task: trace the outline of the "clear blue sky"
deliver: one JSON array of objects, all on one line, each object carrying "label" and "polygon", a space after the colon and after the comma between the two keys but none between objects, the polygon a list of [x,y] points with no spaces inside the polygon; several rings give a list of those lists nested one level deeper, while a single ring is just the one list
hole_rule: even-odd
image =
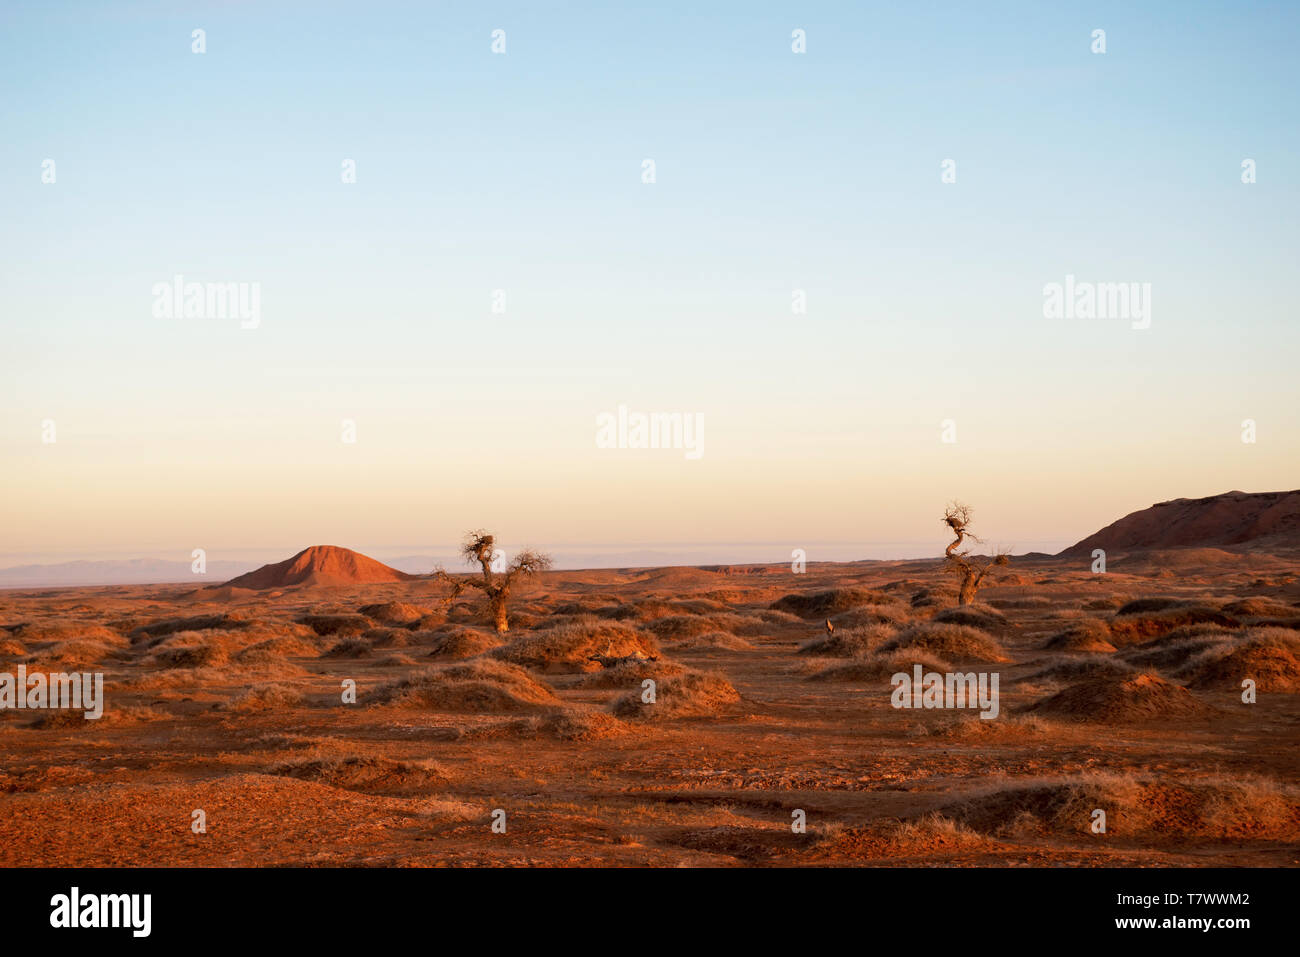
[{"label": "clear blue sky", "polygon": [[[0,264],[4,560],[122,551],[390,543],[443,545],[471,525],[537,543],[915,541],[928,554],[947,498],[972,500],[988,535],[1023,548],[1072,541],[1128,511],[1165,498],[1294,486],[1300,446],[1296,269],[1300,207],[1300,5],[1235,3],[792,4],[6,3],[0,9]],[[594,416],[619,405],[705,414],[709,449],[701,460],[594,449]],[[1153,284],[1152,329],[1043,319],[1041,287],[1065,277]],[[179,272],[192,280],[261,282],[262,326],[152,318],[150,288]],[[361,441],[340,449],[339,417],[357,418]],[[958,422],[957,446],[937,443],[942,419]],[[790,315],[791,290],[807,290],[808,315]],[[1259,443],[1243,446],[1239,423],[1257,419]],[[494,288],[507,290],[507,315],[488,312]],[[1257,160],[1258,183],[1240,183],[1242,159]],[[58,422],[58,443],[40,444],[43,419]],[[807,31],[807,54],[790,52],[792,29]],[[506,30],[507,54],[491,54],[491,31]],[[357,183],[340,183],[341,161],[356,160]],[[641,184],[642,159],[655,159],[657,183]],[[191,53],[192,29],[206,30],[207,53]],[[945,158],[957,161],[957,183],[939,182]],[[1106,30],[1107,53],[1090,53],[1095,28]],[[40,182],[44,159],[57,162],[57,183]]]}]

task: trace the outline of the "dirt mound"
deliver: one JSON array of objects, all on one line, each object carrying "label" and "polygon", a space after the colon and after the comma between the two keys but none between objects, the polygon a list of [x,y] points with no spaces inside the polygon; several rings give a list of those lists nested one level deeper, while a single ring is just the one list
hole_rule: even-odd
[{"label": "dirt mound", "polygon": [[191,640],[182,632],[175,641],[157,646],[146,661],[150,664],[166,669],[214,668],[223,665],[229,660],[229,652],[221,643],[210,638],[198,638]]},{"label": "dirt mound", "polygon": [[752,650],[754,646],[747,640],[725,631],[710,631],[702,634],[695,635],[670,642],[667,646],[674,650],[711,650],[740,652]]},{"label": "dirt mound", "polygon": [[415,637],[414,632],[404,627],[395,627],[384,625],[380,625],[369,629],[358,637],[368,642],[373,648],[395,649],[406,648],[419,643],[419,639]]},{"label": "dirt mound", "polygon": [[1043,646],[1044,650],[1086,653],[1108,653],[1116,651],[1116,647],[1110,642],[1110,629],[1104,622],[1094,619],[1085,619],[1071,624],[1061,631],[1051,636]]},{"label": "dirt mound", "polygon": [[827,657],[861,657],[873,651],[895,635],[895,630],[885,625],[874,625],[863,628],[837,629],[833,632],[802,643],[797,654]]},{"label": "dirt mound", "polygon": [[954,668],[949,662],[923,651],[897,650],[889,653],[871,654],[844,664],[835,665],[808,676],[808,680],[860,682],[888,681],[892,676],[901,672],[911,675],[915,665],[920,664],[924,671],[949,672]]},{"label": "dirt mound", "polygon": [[166,619],[134,628],[130,633],[131,641],[136,644],[143,642],[149,645],[153,640],[180,632],[207,630],[241,630],[250,628],[255,624],[254,620],[240,613],[233,612]]},{"label": "dirt mound", "polygon": [[1082,659],[1073,658],[1053,663],[1028,676],[1027,681],[1078,682],[1089,679],[1135,676],[1138,672],[1131,664],[1111,658],[1094,658]]},{"label": "dirt mound", "polygon": [[363,605],[358,610],[359,614],[386,624],[399,625],[412,625],[424,618],[433,614],[432,609],[400,602],[386,602]]},{"label": "dirt mound", "polygon": [[452,626],[436,635],[428,656],[448,660],[462,660],[475,657],[500,647],[504,644],[503,640],[494,634],[490,634],[461,626]]},{"label": "dirt mound", "polygon": [[241,588],[256,590],[280,589],[296,586],[339,586],[370,583],[413,581],[417,576],[406,574],[350,549],[334,546],[312,546],[281,562],[266,565],[226,582],[224,587]]},{"label": "dirt mound", "polygon": [[933,616],[932,621],[940,623],[963,625],[979,629],[999,637],[1009,635],[1014,629],[1006,616],[994,608],[983,605],[969,605],[943,609]]},{"label": "dirt mound", "polygon": [[101,641],[85,640],[71,640],[58,642],[34,652],[25,658],[25,663],[30,667],[34,665],[51,670],[87,670],[92,666],[113,657],[125,657],[119,648]]},{"label": "dirt mound", "polygon": [[1082,776],[998,787],[978,792],[962,801],[941,808],[943,814],[982,833],[999,836],[1062,833],[1091,837],[1094,810],[1105,810],[1107,833],[1129,837],[1141,835],[1230,839],[1291,840],[1300,821],[1300,807],[1294,790],[1264,779],[1241,776],[1179,780],[1134,778],[1113,774],[1097,773]]},{"label": "dirt mound", "polygon": [[297,621],[309,627],[319,636],[356,637],[371,629],[371,621],[366,616],[347,614],[309,614],[298,617]]},{"label": "dirt mound", "polygon": [[540,716],[531,716],[513,721],[509,730],[512,735],[523,738],[544,737],[562,741],[585,742],[609,739],[627,733],[627,727],[617,718],[607,712],[566,707],[552,711]]},{"label": "dirt mound", "polygon": [[601,665],[589,659],[595,655],[656,657],[660,649],[654,638],[625,625],[592,617],[584,617],[541,631],[530,632],[493,651],[493,657],[544,672],[572,673],[598,670]]},{"label": "dirt mound", "polygon": [[678,614],[655,619],[646,623],[645,627],[661,640],[679,640],[698,636],[721,629],[719,623],[712,618]]},{"label": "dirt mound", "polygon": [[399,796],[427,793],[445,786],[450,778],[445,770],[432,762],[409,762],[369,756],[350,756],[339,758],[315,758],[282,763],[269,768],[267,773],[319,783],[351,791]]},{"label": "dirt mound", "polygon": [[1112,644],[1120,647],[1145,641],[1182,627],[1201,624],[1210,624],[1225,628],[1234,628],[1240,623],[1213,605],[1195,601],[1181,601],[1159,609],[1125,612],[1125,608],[1139,603],[1133,602],[1121,608],[1109,623]]},{"label": "dirt mound", "polygon": [[1010,661],[996,640],[984,632],[969,626],[940,623],[924,623],[907,628],[880,646],[878,651],[885,652],[903,649],[927,651],[940,657],[956,661],[973,660],[994,663],[1004,663]]},{"label": "dirt mound", "polygon": [[106,707],[100,718],[88,721],[84,716],[84,711],[72,709],[46,711],[28,727],[38,730],[50,730],[73,729],[82,731],[110,726],[142,724],[165,719],[169,716],[146,706],[124,705],[115,707]]},{"label": "dirt mound", "polygon": [[1164,669],[1180,667],[1192,658],[1210,648],[1232,640],[1234,633],[1212,625],[1195,625],[1177,628],[1166,634],[1137,646],[1127,648],[1120,654],[1124,661],[1139,668],[1151,668]]},{"label": "dirt mound", "polygon": [[1237,545],[1250,542],[1260,546],[1300,547],[1300,489],[1286,492],[1249,493],[1234,491],[1199,499],[1180,499],[1159,503],[1130,514],[1061,552],[1060,557],[1088,556],[1096,548],[1112,552],[1192,546],[1207,547]]},{"label": "dirt mound", "polygon": [[304,699],[303,693],[291,685],[280,683],[266,683],[255,685],[238,693],[222,706],[221,710],[239,714],[249,714],[293,708],[302,704]]},{"label": "dirt mound", "polygon": [[59,620],[25,623],[12,629],[13,636],[28,645],[38,642],[60,642],[80,640],[98,642],[119,647],[125,646],[126,640],[117,631],[99,624],[84,622]]},{"label": "dirt mound", "polygon": [[1131,600],[1125,603],[1116,611],[1116,615],[1130,615],[1163,611],[1187,603],[1182,599],[1163,597],[1149,597]]},{"label": "dirt mound", "polygon": [[250,645],[236,653],[232,658],[239,664],[250,664],[271,662],[293,657],[319,657],[320,651],[314,644],[302,638],[294,636],[282,636],[269,639]]},{"label": "dirt mound", "polygon": [[895,600],[882,592],[856,588],[837,588],[810,594],[796,593],[784,596],[770,605],[771,610],[784,611],[805,618],[825,618],[864,605],[889,605],[896,604]]},{"label": "dirt mound", "polygon": [[643,621],[674,614],[679,609],[665,600],[649,599],[609,606],[593,607],[589,604],[567,603],[556,607],[554,613],[574,616],[594,613],[603,618],[619,621],[626,621],[630,620]]},{"label": "dirt mound", "polygon": [[959,742],[1010,742],[1051,734],[1059,730],[1055,724],[1037,716],[1003,715],[996,720],[983,719],[979,715],[967,713],[947,714],[942,713],[920,719],[908,729],[908,736],[916,738],[936,738]]},{"label": "dirt mound", "polygon": [[1176,676],[1197,689],[1229,689],[1241,691],[1243,679],[1252,679],[1260,692],[1300,692],[1300,634],[1287,629],[1261,628],[1246,631],[1228,641],[1203,651],[1176,672]]},{"label": "dirt mound", "polygon": [[1058,716],[1066,719],[1110,723],[1126,723],[1187,717],[1203,717],[1214,710],[1199,701],[1186,689],[1153,674],[1146,673],[1122,678],[1102,677],[1085,680],[1025,708],[1026,712]]},{"label": "dirt mound", "polygon": [[663,659],[653,660],[646,659],[626,662],[584,675],[577,683],[577,687],[590,688],[609,688],[624,689],[641,687],[641,682],[648,678],[661,682],[667,678],[683,674],[686,670],[681,664]]},{"label": "dirt mound", "polygon": [[913,593],[910,598],[910,605],[915,609],[948,606],[957,600],[958,588],[948,585],[936,585],[922,588]]},{"label": "dirt mound", "polygon": [[355,659],[369,657],[373,649],[369,641],[361,637],[348,637],[341,640],[330,647],[322,657],[331,658]]},{"label": "dirt mound", "polygon": [[764,609],[748,613],[751,619],[762,624],[783,626],[788,625],[804,625],[804,619],[791,613],[772,609]]},{"label": "dirt mound", "polygon": [[380,686],[367,696],[372,703],[429,709],[439,711],[482,713],[530,710],[558,703],[550,688],[516,665],[488,659],[478,659],[455,665],[443,666],[392,681]]},{"label": "dirt mound", "polygon": [[[911,619],[912,611],[909,606],[899,603],[892,603],[858,607],[830,616],[829,620],[838,628],[843,627],[847,628],[867,626],[879,624],[894,625],[903,624]],[[804,619],[798,619],[802,624]]]},{"label": "dirt mound", "polygon": [[618,717],[653,721],[718,714],[741,699],[731,684],[723,676],[697,671],[688,671],[682,674],[656,682],[654,701],[646,701],[647,692],[641,688],[616,700],[611,708]]},{"label": "dirt mound", "polygon": [[1222,611],[1227,614],[1240,618],[1291,618],[1300,616],[1300,608],[1267,599],[1252,597],[1234,601],[1224,605]]}]

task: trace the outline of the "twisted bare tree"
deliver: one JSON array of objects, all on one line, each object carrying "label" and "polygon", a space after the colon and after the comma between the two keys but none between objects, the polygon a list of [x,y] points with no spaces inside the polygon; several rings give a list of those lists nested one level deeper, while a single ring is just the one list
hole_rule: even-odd
[{"label": "twisted bare tree", "polygon": [[980,539],[969,530],[974,511],[967,505],[954,501],[947,507],[943,520],[956,537],[945,549],[945,561],[948,568],[960,576],[959,605],[968,605],[974,603],[977,592],[991,568],[995,566],[1006,566],[1009,562],[1009,553],[999,548],[988,561],[971,557],[970,548],[961,548],[965,542],[980,543]]},{"label": "twisted bare tree", "polygon": [[474,575],[454,577],[441,568],[435,569],[434,574],[437,579],[451,585],[453,593],[444,601],[449,604],[462,594],[466,587],[476,588],[484,593],[490,613],[499,634],[509,630],[507,603],[512,585],[519,579],[552,568],[552,557],[530,549],[521,550],[509,563],[496,549],[494,536],[480,529],[468,533],[460,551],[467,564],[480,566],[481,577]]}]

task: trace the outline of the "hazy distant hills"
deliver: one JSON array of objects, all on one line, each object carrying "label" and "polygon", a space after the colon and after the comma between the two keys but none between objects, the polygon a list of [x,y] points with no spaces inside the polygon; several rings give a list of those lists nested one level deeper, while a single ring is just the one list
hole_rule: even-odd
[{"label": "hazy distant hills", "polygon": [[[454,572],[467,570],[453,554],[407,554],[382,562],[343,547],[313,546],[284,561],[266,564],[253,560],[208,560],[205,575],[194,575],[189,562],[151,558],[32,564],[0,569],[0,588],[187,583],[205,585],[221,584],[252,589],[401,580],[410,575],[427,575],[439,564]],[[1278,554],[1300,553],[1300,490],[1253,493],[1233,491],[1198,499],[1175,499],[1133,512],[1058,553],[1059,557],[1089,556],[1093,549],[1122,552],[1190,547],[1219,548]],[[633,547],[619,550],[577,546],[556,554],[557,567],[572,569],[620,568],[660,568],[674,566],[717,566],[719,562],[738,565],[788,562],[790,546],[746,544]],[[872,546],[831,545],[808,549],[808,561],[844,561],[927,557],[924,545],[903,543],[889,548],[889,554],[873,553]],[[1049,558],[1044,554],[1031,551],[1025,558]],[[933,556],[937,557],[942,543],[935,542]]]},{"label": "hazy distant hills", "polygon": [[113,584],[204,583],[220,582],[256,567],[257,562],[241,561],[209,561],[204,575],[193,574],[190,562],[146,558],[119,560],[77,561],[49,564],[31,564],[0,569],[0,587],[64,587]]},{"label": "hazy distant hills", "polygon": [[[25,565],[0,569],[0,588],[29,587],[68,587],[92,585],[186,583],[205,585],[220,584],[264,565],[267,559],[216,560],[209,556],[206,575],[193,575],[189,562],[154,559],[87,561]],[[775,562],[788,564],[793,545],[781,543],[770,547],[751,544],[629,547],[620,549],[577,546],[554,549],[558,569],[636,568]],[[808,547],[809,561],[839,561],[926,556],[929,550],[925,544],[905,543],[895,546],[858,546],[839,544]],[[470,571],[451,550],[441,553],[393,553],[381,559],[388,567],[410,574],[427,575],[440,564],[451,572]]]}]

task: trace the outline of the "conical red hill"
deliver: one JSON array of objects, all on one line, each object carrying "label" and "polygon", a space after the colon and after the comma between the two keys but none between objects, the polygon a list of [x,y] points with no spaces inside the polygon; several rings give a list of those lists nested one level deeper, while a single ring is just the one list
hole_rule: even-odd
[{"label": "conical red hill", "polygon": [[224,586],[260,590],[309,585],[325,585],[334,586],[371,583],[408,581],[417,577],[397,570],[357,552],[339,546],[319,545],[310,547],[284,561],[266,565],[226,582]]}]

